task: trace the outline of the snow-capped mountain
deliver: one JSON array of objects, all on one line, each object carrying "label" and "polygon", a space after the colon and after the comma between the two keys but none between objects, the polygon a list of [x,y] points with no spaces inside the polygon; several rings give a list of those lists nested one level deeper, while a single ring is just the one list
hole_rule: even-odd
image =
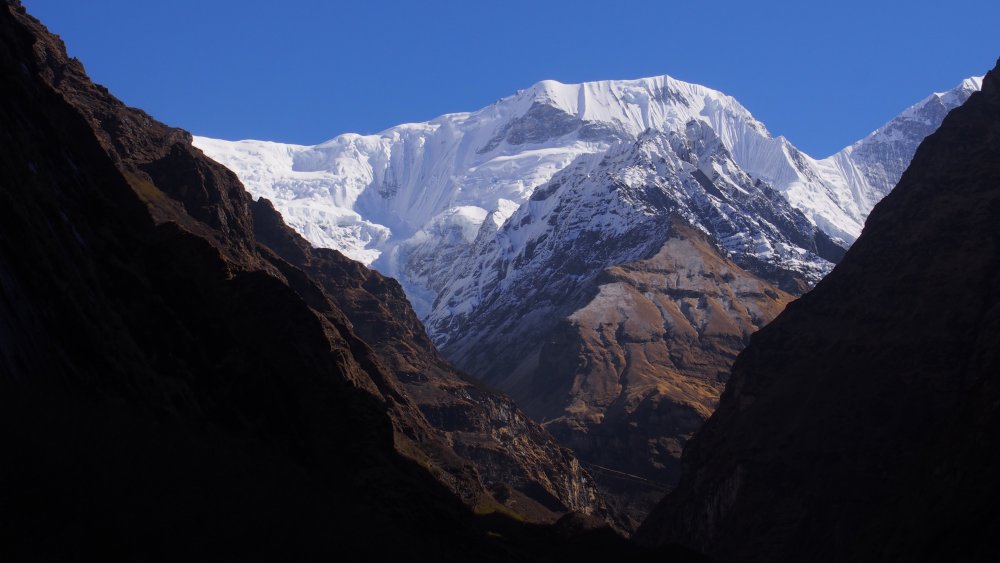
[{"label": "snow-capped mountain", "polygon": [[195,145],[236,172],[252,194],[272,200],[288,222],[315,245],[334,248],[401,281],[421,317],[427,318],[452,279],[454,257],[471,248],[482,228],[497,229],[542,185],[581,156],[604,153],[616,145],[633,143],[644,131],[683,131],[692,120],[708,126],[744,172],[767,183],[829,236],[848,244],[857,237],[868,211],[897,179],[920,139],[934,129],[947,110],[962,102],[980,82],[974,77],[946,94],[934,94],[865,139],[828,159],[814,160],[781,137],[773,137],[738,101],[717,91],[663,76],[629,81],[607,81],[570,85],[546,80],[477,112],[449,114],[424,123],[400,125],[374,135],[345,134],[313,147],[257,141],[232,142],[196,137]]},{"label": "snow-capped mountain", "polygon": [[[472,246],[454,256],[450,280],[424,323],[447,357],[463,369],[508,392],[534,419],[542,422],[586,461],[651,482],[668,483],[677,477],[678,453],[688,436],[713,409],[726,371],[750,334],[780,311],[784,293],[774,283],[798,292],[822,276],[844,251],[771,187],[743,172],[710,125],[692,118],[680,131],[644,131],[635,141],[618,143],[604,153],[581,156],[537,189],[499,228],[484,225]],[[637,523],[663,491],[629,489],[628,500],[605,494]],[[715,240],[682,257],[678,238],[692,232]],[[641,431],[627,430],[645,416]],[[613,450],[632,454],[601,458]],[[626,277],[630,292],[617,282]],[[613,349],[629,350],[617,358]]]},{"label": "snow-capped mountain", "polygon": [[[859,142],[821,161],[798,151],[787,139],[772,136],[738,101],[717,91],[665,77],[568,85],[547,80],[476,112],[445,115],[425,123],[397,126],[374,136],[344,135],[314,147],[252,141],[230,142],[196,137],[195,144],[237,173],[252,193],[272,200],[287,222],[316,245],[333,247],[399,280],[436,344],[454,364],[510,394],[527,412],[590,463],[609,502],[638,520],[662,493],[657,484],[677,478],[682,444],[713,410],[732,361],[755,330],[772,319],[790,299],[823,277],[858,235],[871,208],[896,182],[922,139],[981,84],[972,78],[947,93],[932,95]],[[628,486],[613,482],[628,474]]]},{"label": "snow-capped mountain", "polygon": [[[559,319],[567,305],[585,297],[576,293],[608,266],[638,261],[654,254],[666,240],[669,223],[677,216],[704,232],[713,234],[722,251],[744,268],[800,291],[810,282],[820,279],[844,251],[769,186],[744,173],[710,125],[693,119],[678,132],[661,133],[649,130],[633,142],[619,144],[604,153],[582,156],[543,185],[495,232],[492,225],[483,226],[472,247],[461,255],[426,324],[444,351],[474,373],[498,371],[491,364],[501,363],[495,353],[510,354],[513,362],[527,359],[517,345],[491,346],[485,351],[481,342],[521,341],[536,323],[524,323],[525,314]],[[469,353],[482,357],[481,363],[468,361]]]}]

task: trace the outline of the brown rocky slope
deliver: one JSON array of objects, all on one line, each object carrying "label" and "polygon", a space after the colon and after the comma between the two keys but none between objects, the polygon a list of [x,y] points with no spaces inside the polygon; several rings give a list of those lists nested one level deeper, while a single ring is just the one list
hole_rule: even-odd
[{"label": "brown rocky slope", "polygon": [[682,481],[642,526],[638,536],[649,544],[671,539],[702,549],[725,561],[993,561],[997,553],[1000,450],[1000,160],[1000,66],[986,75],[982,90],[949,114],[938,131],[924,141],[897,187],[872,211],[861,237],[829,276],[756,335],[737,361],[716,413],[684,450]]},{"label": "brown rocky slope", "polygon": [[595,282],[594,297],[560,324],[547,339],[540,354],[539,372],[548,375],[528,380],[546,389],[530,389],[520,395],[549,399],[525,402],[526,411],[544,422],[545,427],[583,459],[616,510],[624,515],[630,527],[637,526],[680,476],[680,453],[687,439],[700,428],[715,409],[733,361],[755,331],[778,315],[792,297],[768,282],[749,273],[721,255],[704,234],[675,217],[663,246],[650,258],[608,268]]}]

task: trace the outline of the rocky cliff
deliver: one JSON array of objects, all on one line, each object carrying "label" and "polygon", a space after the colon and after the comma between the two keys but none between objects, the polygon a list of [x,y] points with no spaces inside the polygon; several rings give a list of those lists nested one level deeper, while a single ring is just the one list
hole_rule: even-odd
[{"label": "rocky cliff", "polygon": [[703,233],[676,218],[662,247],[651,258],[608,268],[593,282],[593,299],[560,323],[550,334],[540,350],[537,372],[546,376],[531,378],[524,405],[562,443],[568,445],[588,467],[617,512],[623,514],[630,527],[637,526],[680,476],[679,458],[684,445],[714,411],[734,360],[756,330],[778,315],[792,296],[742,269],[721,255]]}]

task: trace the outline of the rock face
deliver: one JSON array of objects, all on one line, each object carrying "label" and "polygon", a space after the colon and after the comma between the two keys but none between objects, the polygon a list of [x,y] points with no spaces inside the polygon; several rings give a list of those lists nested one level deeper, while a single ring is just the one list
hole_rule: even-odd
[{"label": "rock face", "polygon": [[[605,517],[602,501],[577,460],[503,396],[473,383],[445,363],[435,351],[397,284],[331,250],[314,250],[284,224],[267,201],[254,201],[231,172],[202,155],[186,132],[164,126],[90,82],[78,61],[14,0],[0,7],[0,135],[5,149],[0,153],[0,435],[7,460],[0,469],[0,518],[15,559],[88,557],[161,560],[312,558],[358,548],[386,555],[467,560],[471,557],[505,560],[575,548],[541,528],[531,534],[547,547],[527,547],[519,527],[504,528],[502,541],[489,538],[465,506],[545,522],[569,510]],[[599,532],[598,545],[634,550]]]},{"label": "rock face", "polygon": [[754,332],[777,315],[793,297],[723,258],[702,233],[679,220],[671,227],[668,239],[652,258],[609,268],[595,280],[596,294],[587,304],[559,323],[542,345],[535,377],[531,379],[524,403],[530,414],[546,421],[545,426],[560,442],[569,446],[588,466],[617,512],[624,513],[631,528],[638,525],[670,485],[679,480],[679,457],[685,442],[712,413],[729,374],[727,370]]},{"label": "rock face", "polygon": [[642,526],[639,537],[652,543],[669,539],[700,547],[724,561],[883,561],[942,560],[986,561],[995,559],[1000,445],[1000,269],[1000,67],[984,77],[981,91],[947,116],[938,131],[924,140],[896,188],[874,209],[860,238],[830,275],[755,336],[738,359],[717,411],[685,449],[682,481]]}]

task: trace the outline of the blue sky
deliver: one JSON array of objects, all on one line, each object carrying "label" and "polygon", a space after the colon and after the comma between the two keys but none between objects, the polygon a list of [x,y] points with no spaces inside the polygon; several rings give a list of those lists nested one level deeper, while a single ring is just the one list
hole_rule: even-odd
[{"label": "blue sky", "polygon": [[66,40],[70,54],[82,60],[94,80],[108,86],[118,97],[166,122],[201,135],[230,139],[250,138],[314,144],[344,132],[372,133],[399,123],[425,120],[443,113],[474,110],[545,78],[568,82],[664,75],[717,88],[737,98],[776,135],[781,133],[812,156],[823,157],[856,140],[929,93],[948,89],[965,77],[985,73],[1000,55],[1000,1],[824,2],[631,1],[625,2],[495,0],[490,2],[421,0],[411,2],[288,0],[173,0],[166,2],[111,0],[23,0],[29,11]]}]

